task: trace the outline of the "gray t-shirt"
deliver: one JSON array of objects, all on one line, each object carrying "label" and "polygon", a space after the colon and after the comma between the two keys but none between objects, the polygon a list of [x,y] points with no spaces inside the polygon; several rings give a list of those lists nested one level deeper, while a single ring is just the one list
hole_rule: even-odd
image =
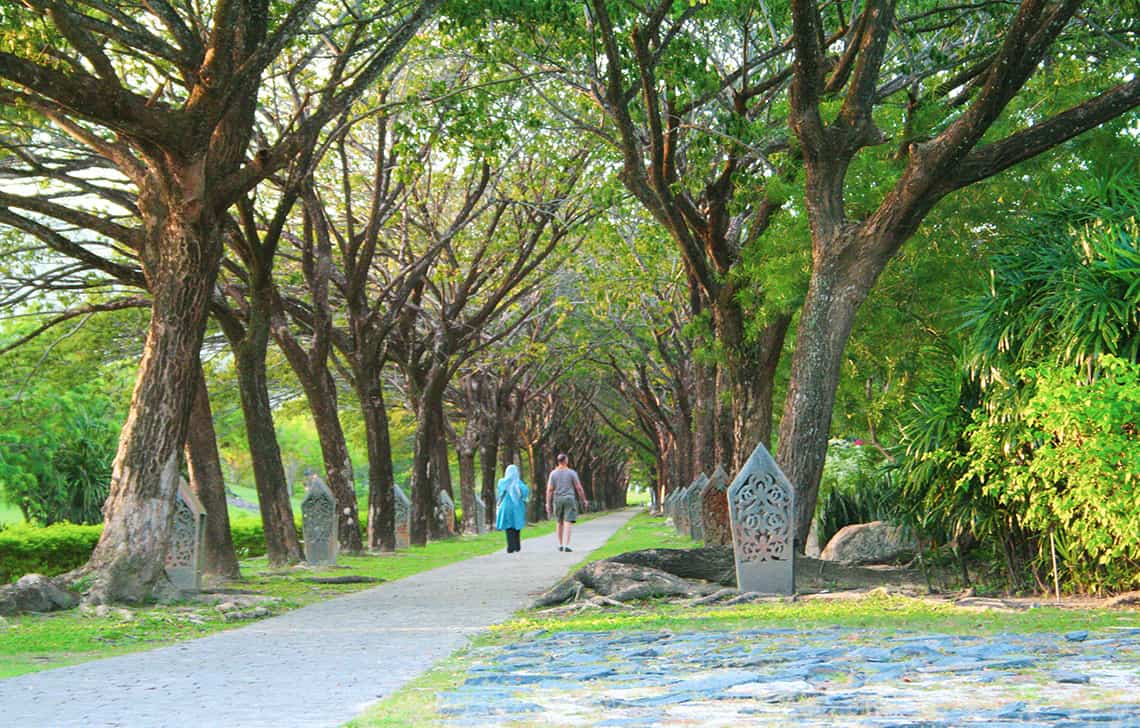
[{"label": "gray t-shirt", "polygon": [[577,493],[576,486],[580,487],[580,483],[577,472],[572,469],[556,469],[551,472],[548,481],[548,486],[553,486],[554,490],[553,499],[566,499],[577,500]]}]

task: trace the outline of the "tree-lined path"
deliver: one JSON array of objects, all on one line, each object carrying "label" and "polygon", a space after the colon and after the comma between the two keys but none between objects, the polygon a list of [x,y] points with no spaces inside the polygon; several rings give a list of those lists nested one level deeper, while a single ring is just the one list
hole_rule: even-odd
[{"label": "tree-lined path", "polygon": [[520,554],[499,552],[442,567],[363,592],[323,602],[242,628],[171,646],[0,681],[0,702],[4,724],[24,727],[105,726],[243,726],[336,726],[352,718],[371,702],[387,696],[462,645],[469,636],[505,618],[528,603],[530,594],[548,587],[602,543],[635,513],[629,509],[578,524],[573,533],[573,553],[558,553],[553,534],[525,540]]}]

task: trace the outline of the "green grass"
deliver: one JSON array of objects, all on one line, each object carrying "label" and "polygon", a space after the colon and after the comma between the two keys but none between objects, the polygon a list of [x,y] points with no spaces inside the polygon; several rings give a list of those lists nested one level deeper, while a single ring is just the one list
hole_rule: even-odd
[{"label": "green grass", "polygon": [[[61,613],[0,618],[0,678],[166,645],[248,623],[227,621],[209,605],[191,603],[165,606],[148,606],[132,610],[128,619],[117,609],[102,617],[76,610]],[[462,536],[386,555],[339,556],[337,567],[271,569],[263,556],[241,561],[243,580],[222,585],[281,600],[268,606],[273,615],[322,600],[370,588],[376,584],[317,584],[301,581],[297,577],[357,575],[391,581],[476,556],[492,553],[504,547],[503,535],[495,531],[477,536]],[[555,524],[546,522],[523,529],[524,539],[552,533]]]},{"label": "green grass", "polygon": [[1121,626],[1140,627],[1140,612],[1101,609],[1085,610],[1048,607],[1017,611],[976,610],[934,600],[872,593],[858,600],[834,600],[786,601],[730,606],[693,608],[664,604],[652,604],[640,609],[616,612],[592,612],[574,616],[552,618],[533,613],[523,614],[493,629],[503,640],[537,630],[549,632],[574,631],[654,631],[741,630],[776,627],[806,630],[835,626],[878,630],[887,633],[920,631],[953,634],[993,635],[1008,632],[1037,632],[1060,633],[1083,629],[1095,630]]}]

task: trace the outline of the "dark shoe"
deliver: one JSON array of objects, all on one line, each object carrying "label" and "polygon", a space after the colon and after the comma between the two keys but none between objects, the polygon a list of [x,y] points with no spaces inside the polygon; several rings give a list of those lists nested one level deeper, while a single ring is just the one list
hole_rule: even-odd
[{"label": "dark shoe", "polygon": [[558,548],[558,551],[561,552],[565,550],[565,548],[564,547],[560,545]]},{"label": "dark shoe", "polygon": [[570,547],[566,546],[567,547],[563,547],[563,551],[567,552],[571,552],[572,550]]}]

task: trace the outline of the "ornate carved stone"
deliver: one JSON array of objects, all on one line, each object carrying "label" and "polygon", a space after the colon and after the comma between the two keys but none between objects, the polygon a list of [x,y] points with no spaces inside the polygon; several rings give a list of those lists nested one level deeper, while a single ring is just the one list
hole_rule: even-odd
[{"label": "ornate carved stone", "polygon": [[701,503],[701,515],[703,540],[707,546],[732,544],[730,520],[729,516],[727,495],[728,479],[723,467],[718,466],[702,490],[700,499]]},{"label": "ornate carved stone", "polygon": [[794,489],[764,446],[759,444],[729,487],[727,492],[738,587],[742,591],[789,595],[795,592],[794,565]]},{"label": "ornate carved stone", "polygon": [[703,540],[703,529],[701,509],[701,494],[709,479],[702,471],[686,490],[683,505],[687,512],[688,536],[694,540]]},{"label": "ornate carved stone", "polygon": [[474,520],[476,533],[481,534],[487,532],[486,513],[486,506],[477,493],[474,497],[475,512],[475,516]]},{"label": "ornate carved stone", "polygon": [[394,505],[395,535],[396,548],[401,549],[410,548],[411,501],[399,486],[393,485]]},{"label": "ornate carved stone", "polygon": [[441,490],[437,492],[435,514],[440,526],[440,531],[446,535],[450,536],[455,534],[455,508],[454,503],[449,494]]},{"label": "ornate carved stone", "polygon": [[337,548],[337,518],[335,497],[325,483],[318,476],[312,475],[305,482],[306,495],[301,504],[302,518],[302,531],[306,561],[310,564],[335,564]]},{"label": "ornate carved stone", "polygon": [[207,515],[203,506],[184,478],[180,480],[176,498],[172,532],[172,538],[165,562],[165,570],[168,578],[179,589],[187,591],[196,591],[200,588],[204,554],[205,522]]}]

